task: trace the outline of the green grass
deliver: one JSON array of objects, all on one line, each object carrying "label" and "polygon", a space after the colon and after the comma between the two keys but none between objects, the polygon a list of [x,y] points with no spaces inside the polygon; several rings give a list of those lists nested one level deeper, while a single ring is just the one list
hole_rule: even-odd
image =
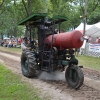
[{"label": "green grass", "polygon": [[5,51],[12,52],[21,53],[22,52],[21,48],[13,48],[1,47],[0,45],[0,50]]},{"label": "green grass", "polygon": [[28,85],[21,81],[20,77],[14,74],[9,70],[4,67],[4,66],[0,64],[0,100],[41,100],[38,96],[38,92],[37,90],[33,88],[31,89],[32,88],[28,86]]},{"label": "green grass", "polygon": [[100,71],[100,58],[96,57],[88,56],[80,55],[76,57],[78,59],[79,63],[79,65],[83,65],[83,67],[89,68],[93,69],[98,70]]}]

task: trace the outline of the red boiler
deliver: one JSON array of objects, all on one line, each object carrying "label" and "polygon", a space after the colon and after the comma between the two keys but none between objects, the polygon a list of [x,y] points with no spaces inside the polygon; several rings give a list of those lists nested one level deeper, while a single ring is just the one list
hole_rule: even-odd
[{"label": "red boiler", "polygon": [[[53,39],[53,47],[61,48],[65,49],[76,48],[80,48],[82,46],[83,42],[82,37],[83,39],[83,35],[80,31],[74,30],[75,31],[61,33],[59,34],[54,34]],[[46,38],[46,42],[52,42],[52,35],[51,35]]]}]

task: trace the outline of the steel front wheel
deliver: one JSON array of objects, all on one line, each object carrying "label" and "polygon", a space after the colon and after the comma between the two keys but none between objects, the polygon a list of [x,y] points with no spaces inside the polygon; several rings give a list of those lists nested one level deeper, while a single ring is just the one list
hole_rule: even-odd
[{"label": "steel front wheel", "polygon": [[82,71],[81,68],[76,65],[72,65],[70,66],[66,69],[65,74],[66,81],[70,87],[77,89],[80,88],[84,81],[84,76]]},{"label": "steel front wheel", "polygon": [[31,78],[35,76],[36,70],[34,68],[36,65],[34,54],[31,53],[30,55],[30,52],[23,52],[21,56],[21,64],[22,74],[27,77]]}]

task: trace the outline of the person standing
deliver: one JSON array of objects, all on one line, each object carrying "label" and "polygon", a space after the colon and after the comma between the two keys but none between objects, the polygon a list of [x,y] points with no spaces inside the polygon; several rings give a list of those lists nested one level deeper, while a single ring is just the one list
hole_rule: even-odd
[{"label": "person standing", "polygon": [[29,45],[27,37],[24,37],[23,40],[22,44],[21,42],[21,47],[22,51],[29,50],[31,50],[31,47],[28,47],[28,43]]}]

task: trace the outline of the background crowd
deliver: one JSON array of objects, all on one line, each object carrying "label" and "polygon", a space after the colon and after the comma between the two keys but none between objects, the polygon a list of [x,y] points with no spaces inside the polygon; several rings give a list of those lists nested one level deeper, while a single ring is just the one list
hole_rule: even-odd
[{"label": "background crowd", "polygon": [[4,47],[11,48],[16,47],[20,47],[21,44],[23,40],[23,38],[17,38],[13,37],[15,38],[8,38],[1,40],[0,41],[0,45]]}]

